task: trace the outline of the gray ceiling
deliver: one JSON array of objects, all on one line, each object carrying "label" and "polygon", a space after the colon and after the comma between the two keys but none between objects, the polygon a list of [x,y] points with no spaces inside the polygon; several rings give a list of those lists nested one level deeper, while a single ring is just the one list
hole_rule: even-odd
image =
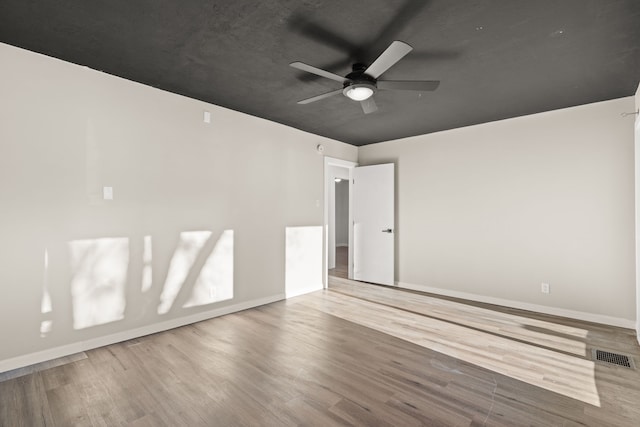
[{"label": "gray ceiling", "polygon": [[[358,0],[345,1],[317,0],[109,0],[59,0],[55,1],[0,0],[0,41],[187,96],[243,112],[356,145],[361,145],[632,95],[640,78],[640,0],[478,0],[472,1]],[[437,92],[377,92],[378,112],[364,116],[359,104],[341,95],[307,105],[295,104],[298,100],[339,88],[341,83],[307,75],[288,66],[291,61],[302,61],[346,76],[353,62],[371,63],[393,40],[403,40],[415,49],[381,77],[391,80],[442,80]]]}]

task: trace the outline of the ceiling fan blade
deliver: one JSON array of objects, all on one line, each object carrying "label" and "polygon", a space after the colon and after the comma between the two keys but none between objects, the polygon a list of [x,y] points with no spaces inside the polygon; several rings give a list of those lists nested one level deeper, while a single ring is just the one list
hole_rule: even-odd
[{"label": "ceiling fan blade", "polygon": [[420,91],[433,91],[437,89],[440,85],[440,81],[377,81],[377,88],[381,90],[397,90]]},{"label": "ceiling fan blade", "polygon": [[344,77],[338,75],[304,63],[300,62],[294,62],[288,65],[292,66],[291,67],[317,75],[343,83],[348,80]]},{"label": "ceiling fan blade", "polygon": [[307,104],[320,100],[339,94],[343,93],[343,89],[340,89],[319,95],[296,102],[299,104]]},{"label": "ceiling fan blade", "polygon": [[364,113],[368,114],[372,113],[378,110],[377,105],[372,97],[369,98],[360,102],[362,108]]},{"label": "ceiling fan blade", "polygon": [[413,48],[406,43],[399,41],[393,41],[389,47],[364,71],[364,73],[376,79],[411,51]]},{"label": "ceiling fan blade", "polygon": [[[324,64],[320,69],[331,70],[336,70],[345,69],[352,64],[352,60],[347,57],[333,62],[328,64]],[[300,73],[297,77],[299,81],[306,82],[316,81],[322,78],[318,75],[309,73]]]}]

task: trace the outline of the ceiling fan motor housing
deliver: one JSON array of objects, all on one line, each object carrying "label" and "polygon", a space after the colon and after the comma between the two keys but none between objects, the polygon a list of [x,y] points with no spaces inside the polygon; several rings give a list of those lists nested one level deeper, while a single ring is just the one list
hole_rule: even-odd
[{"label": "ceiling fan motor housing", "polygon": [[367,88],[372,91],[371,95],[375,94],[377,90],[376,79],[364,73],[367,68],[366,64],[357,63],[352,66],[352,72],[348,74],[345,78],[346,79],[343,86],[343,94],[348,97],[351,98],[348,93],[352,90],[358,88]]}]

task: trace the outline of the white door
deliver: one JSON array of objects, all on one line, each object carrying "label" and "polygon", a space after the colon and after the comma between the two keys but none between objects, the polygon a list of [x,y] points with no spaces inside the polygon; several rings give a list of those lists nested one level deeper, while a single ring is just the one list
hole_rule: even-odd
[{"label": "white door", "polygon": [[394,285],[394,163],[353,168],[353,214],[354,228],[353,279],[368,282],[389,285]]}]

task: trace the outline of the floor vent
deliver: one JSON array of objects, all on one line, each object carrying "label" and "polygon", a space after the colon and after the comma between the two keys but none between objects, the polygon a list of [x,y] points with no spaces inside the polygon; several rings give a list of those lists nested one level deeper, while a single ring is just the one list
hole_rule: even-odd
[{"label": "floor vent", "polygon": [[614,353],[597,349],[593,349],[593,360],[598,362],[602,362],[610,365],[614,365],[623,367],[631,369],[635,369],[632,359],[626,355]]}]

